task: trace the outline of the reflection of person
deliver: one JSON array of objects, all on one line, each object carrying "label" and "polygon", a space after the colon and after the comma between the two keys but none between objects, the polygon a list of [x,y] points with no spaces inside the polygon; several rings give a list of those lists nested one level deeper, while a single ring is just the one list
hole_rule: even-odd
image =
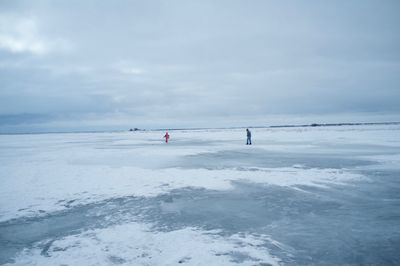
[{"label": "reflection of person", "polygon": [[252,145],[251,140],[251,131],[248,129],[246,129],[247,135],[247,140],[246,145]]},{"label": "reflection of person", "polygon": [[169,136],[168,132],[167,130],[165,136],[164,134],[165,141],[167,144],[170,137],[170,134]]}]

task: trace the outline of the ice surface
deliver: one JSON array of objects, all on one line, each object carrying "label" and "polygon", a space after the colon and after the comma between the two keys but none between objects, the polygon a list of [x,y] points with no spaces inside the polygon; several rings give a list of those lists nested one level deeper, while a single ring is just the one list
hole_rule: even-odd
[{"label": "ice surface", "polygon": [[0,264],[31,265],[275,265],[283,264],[296,265],[395,265],[400,263],[400,125],[376,125],[371,126],[344,126],[340,127],[253,129],[253,146],[245,146],[245,130],[218,130],[172,131],[169,145],[162,142],[162,132],[96,133],[17,135],[0,135]]}]

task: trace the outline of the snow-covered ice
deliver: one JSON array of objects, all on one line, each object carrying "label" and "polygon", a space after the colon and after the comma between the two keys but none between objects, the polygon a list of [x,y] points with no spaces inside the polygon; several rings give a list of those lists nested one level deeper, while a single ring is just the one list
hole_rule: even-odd
[{"label": "snow-covered ice", "polygon": [[0,135],[0,264],[21,265],[282,265],[395,265],[400,263],[400,125],[356,126],[253,129],[253,146],[245,146],[245,129],[170,131],[170,144],[163,143],[163,131],[14,135]]}]

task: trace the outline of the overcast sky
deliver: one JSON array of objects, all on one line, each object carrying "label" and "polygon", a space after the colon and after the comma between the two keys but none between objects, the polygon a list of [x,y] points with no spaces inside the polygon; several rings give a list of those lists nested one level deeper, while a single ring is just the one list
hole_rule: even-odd
[{"label": "overcast sky", "polygon": [[349,120],[398,119],[400,111],[400,0],[356,1],[267,1],[217,1],[176,1],[172,0],[158,1],[32,1],[0,0],[0,132],[13,131],[40,131],[141,128],[162,128],[284,124],[289,116],[295,119],[305,117],[332,120]]}]

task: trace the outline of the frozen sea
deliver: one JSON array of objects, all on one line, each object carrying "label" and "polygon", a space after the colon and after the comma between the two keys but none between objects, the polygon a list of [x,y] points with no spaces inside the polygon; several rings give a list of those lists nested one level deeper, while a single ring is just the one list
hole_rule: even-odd
[{"label": "frozen sea", "polygon": [[400,265],[400,125],[356,126],[253,129],[253,146],[245,146],[245,129],[217,130],[171,131],[170,143],[166,144],[161,140],[164,132],[156,131],[108,133],[90,133],[11,135],[0,135],[0,264],[9,265]]}]

